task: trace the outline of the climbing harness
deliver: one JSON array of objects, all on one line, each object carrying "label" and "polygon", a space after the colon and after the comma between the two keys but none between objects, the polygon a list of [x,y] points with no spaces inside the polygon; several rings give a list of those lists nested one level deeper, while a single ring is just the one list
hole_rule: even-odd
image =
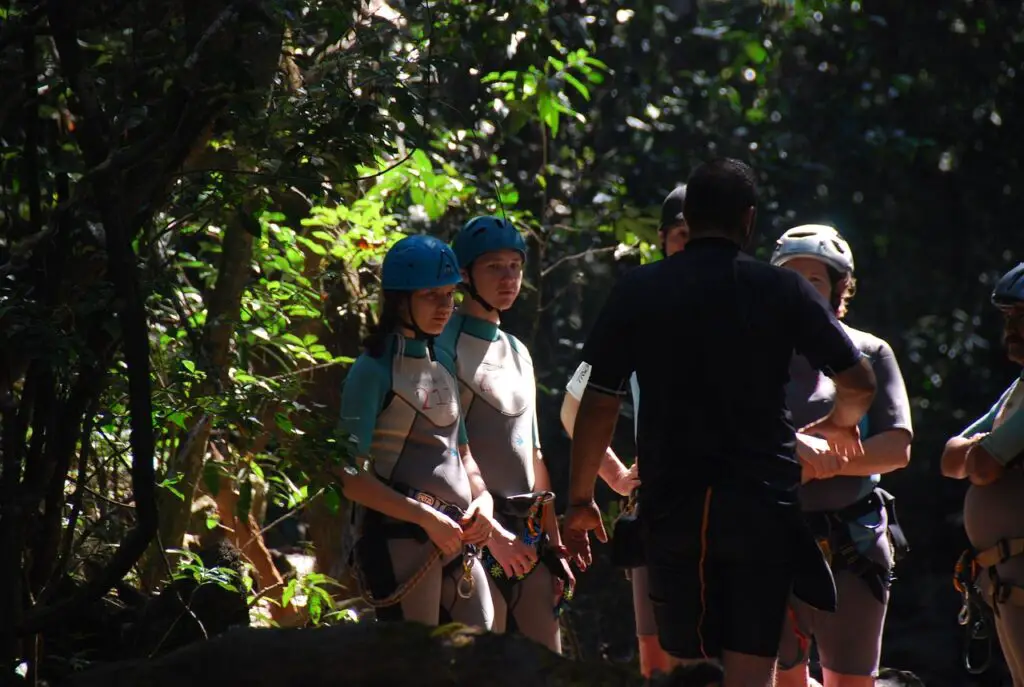
[{"label": "climbing harness", "polygon": [[545,563],[554,575],[563,580],[562,594],[553,610],[556,616],[561,616],[567,603],[571,601],[574,595],[574,588],[565,577],[554,550],[543,530],[543,520],[544,508],[554,500],[553,492],[546,491],[507,497],[495,496],[495,511],[513,531],[519,530],[518,538],[524,543],[537,549],[538,557],[532,566],[524,573],[509,577],[487,547],[482,550],[481,562],[489,574],[496,582],[503,595],[508,596],[513,586],[531,574],[541,562]]},{"label": "climbing harness", "polygon": [[880,488],[874,490],[865,498],[845,508],[831,512],[815,512],[805,514],[823,556],[834,571],[846,570],[863,579],[877,600],[884,602],[885,593],[895,578],[891,568],[869,558],[860,552],[849,529],[860,518],[885,508],[888,516],[887,538],[892,549],[894,560],[899,560],[910,549],[895,517],[894,498]]},{"label": "climbing harness", "polygon": [[[398,604],[419,584],[433,565],[442,558],[442,551],[435,546],[421,567],[403,582],[397,585],[394,591],[382,599],[378,599],[373,595],[354,549],[350,557],[350,563],[362,598],[372,608],[384,608]],[[406,538],[427,541],[425,531],[410,523],[386,523],[377,511],[368,510],[364,526],[363,537]],[[459,507],[421,490],[415,489],[402,484],[391,484],[392,488],[407,496],[436,510],[459,523],[465,515],[465,511]],[[473,566],[480,555],[480,547],[465,544],[461,554],[462,574],[456,584],[456,594],[463,599],[470,599],[475,591],[475,581],[472,575]]]},{"label": "climbing harness", "polygon": [[[1024,538],[1000,539],[994,546],[978,551],[969,548],[963,552],[955,565],[953,579],[954,588],[962,595],[962,606],[958,616],[958,624],[965,627],[966,635],[962,661],[966,669],[973,674],[981,674],[987,670],[992,661],[995,618],[999,616],[1001,605],[1024,606],[1024,587],[1000,579],[996,566],[1014,557],[1024,554]],[[984,653],[981,664],[975,665],[972,656],[972,646],[982,642]],[[987,572],[988,578],[983,588],[977,584],[983,570]]]},{"label": "climbing harness", "polygon": [[[980,567],[973,551],[969,548],[961,554],[954,568],[953,583],[954,587],[961,595],[963,605],[958,615],[958,623],[965,628],[965,636],[962,657],[963,666],[969,673],[977,675],[985,672],[991,665],[993,654],[993,635],[994,615],[992,610],[985,601],[981,591],[977,585],[977,579],[980,573]],[[974,647],[979,645],[981,650],[980,662],[974,662],[978,657]]]}]

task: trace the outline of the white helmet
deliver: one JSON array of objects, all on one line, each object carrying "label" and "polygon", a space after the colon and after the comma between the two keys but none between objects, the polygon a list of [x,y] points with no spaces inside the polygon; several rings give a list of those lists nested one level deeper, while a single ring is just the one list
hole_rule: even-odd
[{"label": "white helmet", "polygon": [[833,226],[810,224],[792,228],[785,232],[778,240],[771,258],[771,265],[781,266],[793,258],[804,257],[817,259],[842,273],[851,273],[855,270],[852,252],[848,244]]}]

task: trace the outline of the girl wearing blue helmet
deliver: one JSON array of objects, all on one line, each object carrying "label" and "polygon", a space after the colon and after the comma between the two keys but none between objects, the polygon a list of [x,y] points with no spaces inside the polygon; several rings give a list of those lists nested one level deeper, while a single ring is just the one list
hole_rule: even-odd
[{"label": "girl wearing blue helmet", "polygon": [[382,270],[382,306],[379,323],[347,375],[342,392],[341,424],[357,444],[360,468],[346,468],[342,477],[345,496],[361,506],[354,517],[358,537],[352,556],[363,593],[381,620],[411,620],[431,625],[452,620],[491,629],[493,609],[484,569],[474,564],[476,548],[488,539],[492,525],[493,502],[468,447],[452,362],[444,352],[434,350],[433,338],[442,332],[452,313],[454,289],[461,278],[455,255],[445,243],[429,236],[409,236],[396,243],[386,254]]},{"label": "girl wearing blue helmet", "polygon": [[[876,487],[881,474],[904,468],[909,463],[912,428],[909,401],[900,368],[888,343],[874,335],[843,325],[852,340],[871,363],[877,379],[878,391],[860,426],[864,455],[848,460],[831,455],[812,437],[798,435],[798,454],[804,466],[804,482],[800,492],[801,506],[831,565],[837,589],[838,611],[826,614],[795,599],[779,653],[779,687],[792,687],[810,685],[806,662],[810,639],[817,642],[826,687],[872,687],[877,672],[894,559],[894,547],[903,548],[904,541],[896,523],[890,521],[892,496]],[[849,245],[832,226],[804,225],[789,230],[777,241],[771,264],[801,273],[842,318],[854,291],[854,261]],[[830,379],[814,370],[804,358],[796,355],[791,364],[787,400],[796,427],[803,427],[823,417],[831,407],[835,392]]]},{"label": "girl wearing blue helmet", "polygon": [[468,296],[439,339],[437,345],[454,359],[469,442],[479,461],[480,470],[494,498],[496,522],[483,554],[495,610],[494,632],[516,631],[560,653],[558,615],[564,595],[571,595],[572,576],[565,561],[556,522],[549,475],[541,454],[536,415],[536,386],[531,356],[523,343],[500,328],[499,314],[513,305],[520,292],[526,247],[520,232],[508,221],[491,215],[471,219],[458,234],[452,246],[462,269],[462,286]]},{"label": "girl wearing blue helmet", "polygon": [[[983,618],[972,618],[972,597],[981,596],[994,613],[997,633],[1015,687],[1024,685],[1024,510],[1019,506],[1024,498],[1024,412],[1019,412],[1024,404],[1024,384],[1019,377],[1012,383],[988,412],[947,442],[942,458],[942,472],[946,477],[971,480],[964,502],[964,525],[972,547],[957,566],[957,586],[966,599],[962,621],[971,626]],[[1024,367],[1024,262],[1001,277],[994,290],[991,301],[1004,313],[1003,342],[1010,360]]]}]

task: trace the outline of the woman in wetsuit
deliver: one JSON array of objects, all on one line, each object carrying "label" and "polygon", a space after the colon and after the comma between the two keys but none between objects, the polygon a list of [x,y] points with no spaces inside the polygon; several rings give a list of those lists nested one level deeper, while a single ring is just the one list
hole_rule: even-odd
[{"label": "woman in wetsuit", "polygon": [[[648,595],[648,574],[646,566],[629,570],[629,575],[632,587],[636,632],[638,641],[640,670],[643,676],[649,678],[658,673],[670,673],[677,663],[660,645],[651,601]],[[689,230],[683,216],[686,188],[684,184],[671,191],[663,202],[658,232],[663,256],[667,258],[683,250],[689,238]],[[613,491],[627,497],[639,486],[637,461],[628,470],[612,449],[608,447],[599,474]],[[567,384],[561,412],[562,425],[571,439],[580,402],[590,376],[590,364],[582,361]],[[630,389],[633,405],[634,431],[638,422],[640,393],[635,373],[630,377]]]},{"label": "woman in wetsuit", "polygon": [[[946,477],[971,480],[964,502],[964,525],[972,547],[967,556],[972,562],[965,566],[971,578],[963,581],[979,590],[985,601],[994,611],[997,634],[1015,687],[1024,687],[1024,509],[1020,506],[1024,498],[1024,471],[1021,467],[1024,456],[1024,413],[1019,412],[1024,402],[1024,384],[1018,377],[987,413],[947,442],[942,458],[942,472]],[[1005,319],[1003,339],[1009,359],[1024,367],[1024,262],[1003,276],[996,285],[992,297],[993,304],[1003,311]]]},{"label": "woman in wetsuit", "polygon": [[[892,497],[876,487],[881,475],[906,467],[909,461],[912,432],[910,406],[900,368],[887,341],[843,324],[852,340],[870,361],[877,379],[877,395],[859,427],[865,454],[847,461],[807,450],[814,440],[798,434],[798,451],[806,471],[800,494],[801,506],[830,563],[836,583],[838,607],[835,613],[820,612],[795,599],[780,646],[778,683],[779,687],[802,687],[810,684],[807,663],[810,640],[816,641],[826,687],[872,687],[878,667],[894,557],[887,506]],[[806,224],[789,230],[778,240],[770,262],[801,273],[843,318],[855,289],[853,256],[847,243],[833,227]],[[832,405],[834,387],[827,377],[814,371],[803,357],[795,356],[791,364],[787,401],[795,427],[803,427],[825,415]]]},{"label": "woman in wetsuit", "polygon": [[561,652],[558,613],[562,592],[571,594],[572,576],[566,563],[557,526],[548,470],[541,454],[536,411],[536,386],[532,359],[524,343],[500,328],[500,313],[513,305],[520,292],[526,247],[520,232],[508,220],[486,215],[467,221],[452,245],[461,267],[466,298],[438,341],[438,347],[454,359],[469,442],[494,501],[496,524],[481,559],[488,570],[494,613],[494,632],[516,631],[554,651]]},{"label": "woman in wetsuit", "polygon": [[432,343],[452,315],[454,289],[461,278],[455,255],[445,243],[428,236],[409,236],[396,243],[386,254],[382,269],[383,298],[379,324],[345,378],[342,394],[341,423],[357,445],[357,467],[347,467],[341,475],[345,496],[361,506],[355,518],[359,534],[352,557],[365,594],[377,607],[377,618],[383,620],[411,620],[431,625],[452,620],[491,629],[493,608],[485,573],[473,553],[491,535],[493,503],[468,448],[452,361]]}]

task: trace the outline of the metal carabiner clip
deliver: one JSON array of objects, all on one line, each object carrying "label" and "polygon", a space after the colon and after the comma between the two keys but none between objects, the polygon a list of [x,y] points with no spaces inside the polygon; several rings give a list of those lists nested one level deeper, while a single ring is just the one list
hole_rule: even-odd
[{"label": "metal carabiner clip", "polygon": [[965,626],[970,622],[971,616],[971,608],[970,610],[971,602],[966,587],[962,593],[962,607],[957,617],[958,625]]},{"label": "metal carabiner clip", "polygon": [[476,556],[464,550],[463,553],[463,573],[456,586],[456,591],[459,597],[465,600],[471,598],[475,590],[475,581],[472,575],[472,571]]}]

